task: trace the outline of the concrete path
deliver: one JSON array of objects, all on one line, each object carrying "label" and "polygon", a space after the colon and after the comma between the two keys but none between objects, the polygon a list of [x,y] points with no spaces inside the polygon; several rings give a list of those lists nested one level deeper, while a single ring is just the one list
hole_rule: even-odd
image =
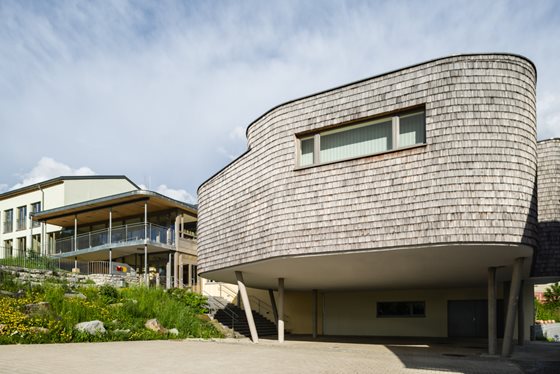
[{"label": "concrete path", "polygon": [[478,347],[466,347],[447,344],[430,344],[411,345],[403,343],[391,344],[376,344],[360,342],[310,341],[289,341],[283,344],[270,340],[263,340],[258,346],[247,340],[226,339],[217,341],[153,341],[131,342],[0,346],[0,373],[78,373],[83,374],[96,373],[129,373],[133,374],[152,373],[317,373],[441,373],[499,373],[510,374],[523,373],[518,365],[508,360],[482,357]]}]

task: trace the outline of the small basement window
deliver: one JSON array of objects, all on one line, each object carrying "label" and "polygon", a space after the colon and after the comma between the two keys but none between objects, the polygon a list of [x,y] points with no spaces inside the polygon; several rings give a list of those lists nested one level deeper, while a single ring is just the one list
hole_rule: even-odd
[{"label": "small basement window", "polygon": [[377,302],[377,317],[425,317],[425,301],[415,301],[413,302]]},{"label": "small basement window", "polygon": [[416,110],[366,121],[357,124],[344,126],[297,138],[298,154],[297,167],[304,167],[368,156],[422,144],[426,143],[425,128],[425,110]]}]

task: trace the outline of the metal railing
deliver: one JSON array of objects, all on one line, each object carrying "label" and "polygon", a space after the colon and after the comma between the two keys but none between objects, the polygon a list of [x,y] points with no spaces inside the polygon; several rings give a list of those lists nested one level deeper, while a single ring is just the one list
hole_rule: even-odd
[{"label": "metal railing", "polygon": [[231,320],[231,329],[235,331],[235,323],[240,319],[239,315],[228,307],[227,301],[221,300],[218,298],[209,294],[205,291],[202,291],[202,293],[207,299],[209,309],[212,316],[214,316],[218,310],[222,310]]},{"label": "metal railing", "polygon": [[[128,224],[111,228],[111,237],[109,241],[109,229],[104,229],[92,231],[85,233],[56,240],[55,247],[55,254],[65,253],[112,244],[121,244],[131,242],[141,241],[145,239],[146,224],[142,223],[137,223],[133,224]],[[166,227],[151,223],[147,223],[147,238],[150,243],[154,243],[170,245],[175,245],[175,240],[174,229],[170,227]]]}]

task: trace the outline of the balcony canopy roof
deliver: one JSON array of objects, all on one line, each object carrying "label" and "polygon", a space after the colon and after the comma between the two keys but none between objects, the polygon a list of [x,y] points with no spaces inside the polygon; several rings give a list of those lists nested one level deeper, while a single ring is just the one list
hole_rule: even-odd
[{"label": "balcony canopy roof", "polygon": [[113,220],[127,217],[144,216],[144,205],[147,204],[148,214],[175,210],[179,216],[181,214],[186,222],[192,222],[197,220],[197,211],[196,206],[166,197],[160,194],[151,191],[143,190],[137,190],[114,195],[64,206],[31,214],[33,220],[64,227],[70,227],[74,225],[74,217],[77,216],[80,225],[97,223],[108,220],[109,216],[109,209],[111,209]]}]

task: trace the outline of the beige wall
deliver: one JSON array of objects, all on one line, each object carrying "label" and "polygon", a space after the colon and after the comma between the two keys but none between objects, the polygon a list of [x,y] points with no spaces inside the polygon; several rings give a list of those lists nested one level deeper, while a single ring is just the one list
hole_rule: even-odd
[{"label": "beige wall", "polygon": [[[413,290],[383,291],[358,291],[318,292],[318,306],[317,325],[319,335],[393,336],[447,337],[447,300],[482,300],[487,298],[486,288],[465,288],[461,289]],[[287,291],[285,295],[285,322],[286,330],[294,334],[312,334],[312,291]],[[426,318],[376,318],[376,305],[377,301],[426,301]],[[248,288],[248,292],[251,297],[251,308],[272,321],[275,320],[270,310],[270,300],[268,291]],[[527,285],[523,290],[525,341],[530,339],[530,327],[533,323],[533,309],[532,286]],[[503,299],[503,293],[501,285],[498,289],[498,298]],[[516,324],[514,338],[517,338],[517,322]],[[259,309],[258,300],[262,302]],[[278,300],[277,291],[274,297]],[[236,298],[231,301],[236,303]]]},{"label": "beige wall", "polygon": [[125,179],[88,179],[82,180],[77,179],[73,180],[66,180],[64,183],[65,187],[64,204],[67,205],[121,193],[136,190],[138,189],[127,180]]}]

